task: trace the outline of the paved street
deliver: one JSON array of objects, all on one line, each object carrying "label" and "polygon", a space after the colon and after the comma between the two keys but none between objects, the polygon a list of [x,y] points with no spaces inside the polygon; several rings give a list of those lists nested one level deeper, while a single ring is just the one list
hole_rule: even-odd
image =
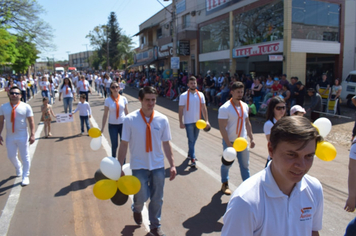
[{"label": "paved street", "polygon": [[[95,172],[99,167],[100,161],[111,152],[108,145],[110,141],[107,126],[103,134],[106,139],[99,151],[92,151],[89,146],[91,138],[87,136],[79,136],[80,131],[79,114],[75,114],[75,121],[71,123],[52,123],[52,137],[45,139],[40,117],[41,95],[37,94],[29,103],[33,108],[36,127],[36,143],[30,147],[34,153],[31,166],[30,185],[26,187],[21,187],[21,178],[15,178],[15,170],[7,158],[5,146],[0,146],[0,207],[1,211],[0,224],[0,235],[16,236],[21,235],[141,235],[147,235],[147,217],[144,225],[140,227],[135,224],[130,207],[131,199],[123,206],[115,206],[110,200],[102,201],[95,198],[92,192]],[[187,165],[187,140],[185,130],[179,128],[178,113],[178,103],[160,97],[155,108],[169,118],[172,136],[172,145],[178,174],[175,180],[169,181],[169,169],[166,169],[166,179],[162,217],[162,229],[169,236],[174,235],[179,236],[220,235],[222,224],[222,218],[230,197],[220,194],[220,170],[222,150],[221,138],[217,123],[217,109],[209,108],[209,116],[213,127],[210,132],[200,132],[196,148],[198,162],[196,171]],[[336,146],[339,155],[334,161],[326,163],[316,158],[310,173],[322,182],[324,190],[324,208],[323,229],[320,235],[327,236],[343,235],[345,227],[356,214],[344,212],[343,208],[347,197],[348,149],[342,146]],[[252,122],[256,147],[250,151],[250,170],[252,175],[263,169],[265,164],[267,155],[266,140],[262,130],[263,119],[253,117]],[[101,127],[104,104],[104,100],[95,93],[89,97],[93,115],[90,124]],[[135,89],[128,88],[123,91],[129,102],[129,111],[134,111],[140,107]],[[230,187],[234,190],[241,182],[241,178],[238,163],[234,163],[230,171]],[[55,113],[63,113],[63,104],[57,100],[53,107]],[[0,92],[0,105],[8,101],[5,92]],[[1,136],[6,137],[5,128]],[[338,132],[334,128],[331,132]]]}]

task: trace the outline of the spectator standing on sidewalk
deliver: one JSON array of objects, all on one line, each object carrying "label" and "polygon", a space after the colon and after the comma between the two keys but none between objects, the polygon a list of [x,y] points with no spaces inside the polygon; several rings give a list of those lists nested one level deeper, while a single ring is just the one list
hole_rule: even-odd
[{"label": "spectator standing on sidewalk", "polygon": [[189,157],[191,162],[190,167],[196,167],[195,144],[199,134],[199,130],[196,126],[196,122],[201,118],[201,113],[207,124],[207,128],[210,127],[207,110],[205,102],[204,94],[197,90],[197,81],[195,77],[191,76],[189,80],[187,85],[189,89],[185,92],[180,95],[179,104],[179,116],[180,128],[184,129],[185,127],[188,140],[188,148],[189,146],[188,155],[188,159]]},{"label": "spectator standing on sidewalk", "polygon": [[[4,141],[3,137],[1,135],[4,125],[4,121],[6,121],[6,141],[7,155],[10,160],[14,166],[16,170],[16,174],[18,177],[22,176],[22,185],[25,186],[30,183],[29,177],[30,173],[30,164],[29,145],[33,144],[35,140],[35,127],[34,123],[33,112],[30,105],[27,104],[20,101],[21,97],[21,90],[17,87],[11,87],[9,92],[10,96],[10,102],[5,104],[1,105],[0,110],[0,145],[3,145]],[[22,161],[22,165],[17,156],[17,151],[19,151]],[[30,128],[30,136],[28,133],[26,119]]]},{"label": "spectator standing on sidewalk", "polygon": [[[254,148],[255,144],[253,140],[253,136],[251,124],[249,118],[249,110],[248,105],[244,102],[242,100],[244,93],[244,87],[243,83],[239,82],[234,82],[231,87],[231,92],[232,98],[221,106],[218,113],[218,119],[220,132],[222,136],[223,142],[223,151],[228,147],[232,147],[234,142],[236,138],[241,137],[247,139],[247,135],[250,139],[250,148]],[[240,168],[241,176],[244,181],[250,177],[249,164],[249,148],[247,148],[241,152],[237,152],[237,157],[239,164]],[[221,173],[221,177],[222,185],[221,190],[224,194],[229,195],[232,193],[228,185],[229,175],[229,170],[233,162],[228,162],[222,157]]]},{"label": "spectator standing on sidewalk", "polygon": [[322,111],[322,98],[319,93],[316,92],[315,89],[311,88],[308,89],[308,94],[311,98],[310,104],[308,110],[307,108],[307,112],[310,112],[311,116],[310,119],[311,117],[312,122],[313,122],[320,117],[320,113],[318,113]]},{"label": "spectator standing on sidewalk", "polygon": [[141,104],[141,109],[131,112],[124,120],[122,138],[118,154],[119,161],[122,167],[126,156],[128,147],[130,145],[130,166],[132,170],[132,175],[138,178],[141,183],[141,188],[137,194],[135,194],[132,206],[134,220],[138,225],[142,225],[142,211],[145,203],[150,197],[150,202],[148,208],[148,212],[150,224],[150,233],[155,236],[162,236],[164,234],[161,228],[161,214],[163,202],[163,192],[165,179],[164,158],[162,147],[170,165],[170,180],[174,179],[177,173],[174,161],[172,149],[170,144],[171,136],[168,119],[167,117],[154,109],[157,97],[157,92],[155,88],[148,86],[139,90],[139,100]]}]

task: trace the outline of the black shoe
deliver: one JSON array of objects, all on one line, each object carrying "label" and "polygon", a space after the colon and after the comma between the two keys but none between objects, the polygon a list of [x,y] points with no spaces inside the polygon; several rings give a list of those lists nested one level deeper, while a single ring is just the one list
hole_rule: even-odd
[{"label": "black shoe", "polygon": [[133,212],[133,216],[135,221],[137,225],[141,225],[142,223],[142,213],[141,212],[137,213],[138,212]]},{"label": "black shoe", "polygon": [[190,167],[195,168],[196,168],[196,160],[195,159],[191,159],[191,162]]},{"label": "black shoe", "polygon": [[155,228],[150,230],[150,234],[153,236],[165,236],[165,235],[161,229],[162,228]]}]

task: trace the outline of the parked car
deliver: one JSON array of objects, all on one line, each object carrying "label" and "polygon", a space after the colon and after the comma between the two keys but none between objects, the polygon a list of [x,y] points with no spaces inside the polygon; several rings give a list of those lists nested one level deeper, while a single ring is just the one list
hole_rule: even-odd
[{"label": "parked car", "polygon": [[340,96],[343,101],[346,101],[348,107],[353,107],[352,100],[351,102],[352,97],[356,95],[356,70],[349,72],[349,73],[345,80],[343,80],[341,84],[342,86],[341,96]]}]

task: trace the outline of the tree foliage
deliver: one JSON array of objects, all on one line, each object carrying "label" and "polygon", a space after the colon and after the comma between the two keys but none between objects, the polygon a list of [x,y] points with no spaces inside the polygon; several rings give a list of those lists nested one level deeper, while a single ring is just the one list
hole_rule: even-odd
[{"label": "tree foliage", "polygon": [[113,68],[118,68],[118,67],[120,63],[120,57],[118,49],[118,45],[120,41],[121,29],[119,26],[115,12],[111,12],[109,17],[107,26],[108,30],[109,44],[109,56],[110,66],[111,64]]},{"label": "tree foliage", "polygon": [[129,65],[127,64],[132,64],[134,55],[135,53],[133,49],[134,49],[134,44],[132,40],[132,37],[125,35],[123,35],[122,34],[120,44],[119,42],[118,47],[119,55],[121,55],[121,59],[124,60],[125,64],[124,70]]},{"label": "tree foliage", "polygon": [[3,64],[14,63],[18,54],[18,49],[16,48],[16,44],[17,40],[16,36],[11,35],[6,29],[2,28],[0,28],[0,64]]},{"label": "tree foliage", "polygon": [[12,66],[13,69],[19,72],[25,72],[30,65],[35,64],[39,52],[36,48],[36,46],[34,43],[27,41],[26,37],[24,36],[20,36],[17,41],[16,46],[19,52],[17,57],[15,61]]}]

